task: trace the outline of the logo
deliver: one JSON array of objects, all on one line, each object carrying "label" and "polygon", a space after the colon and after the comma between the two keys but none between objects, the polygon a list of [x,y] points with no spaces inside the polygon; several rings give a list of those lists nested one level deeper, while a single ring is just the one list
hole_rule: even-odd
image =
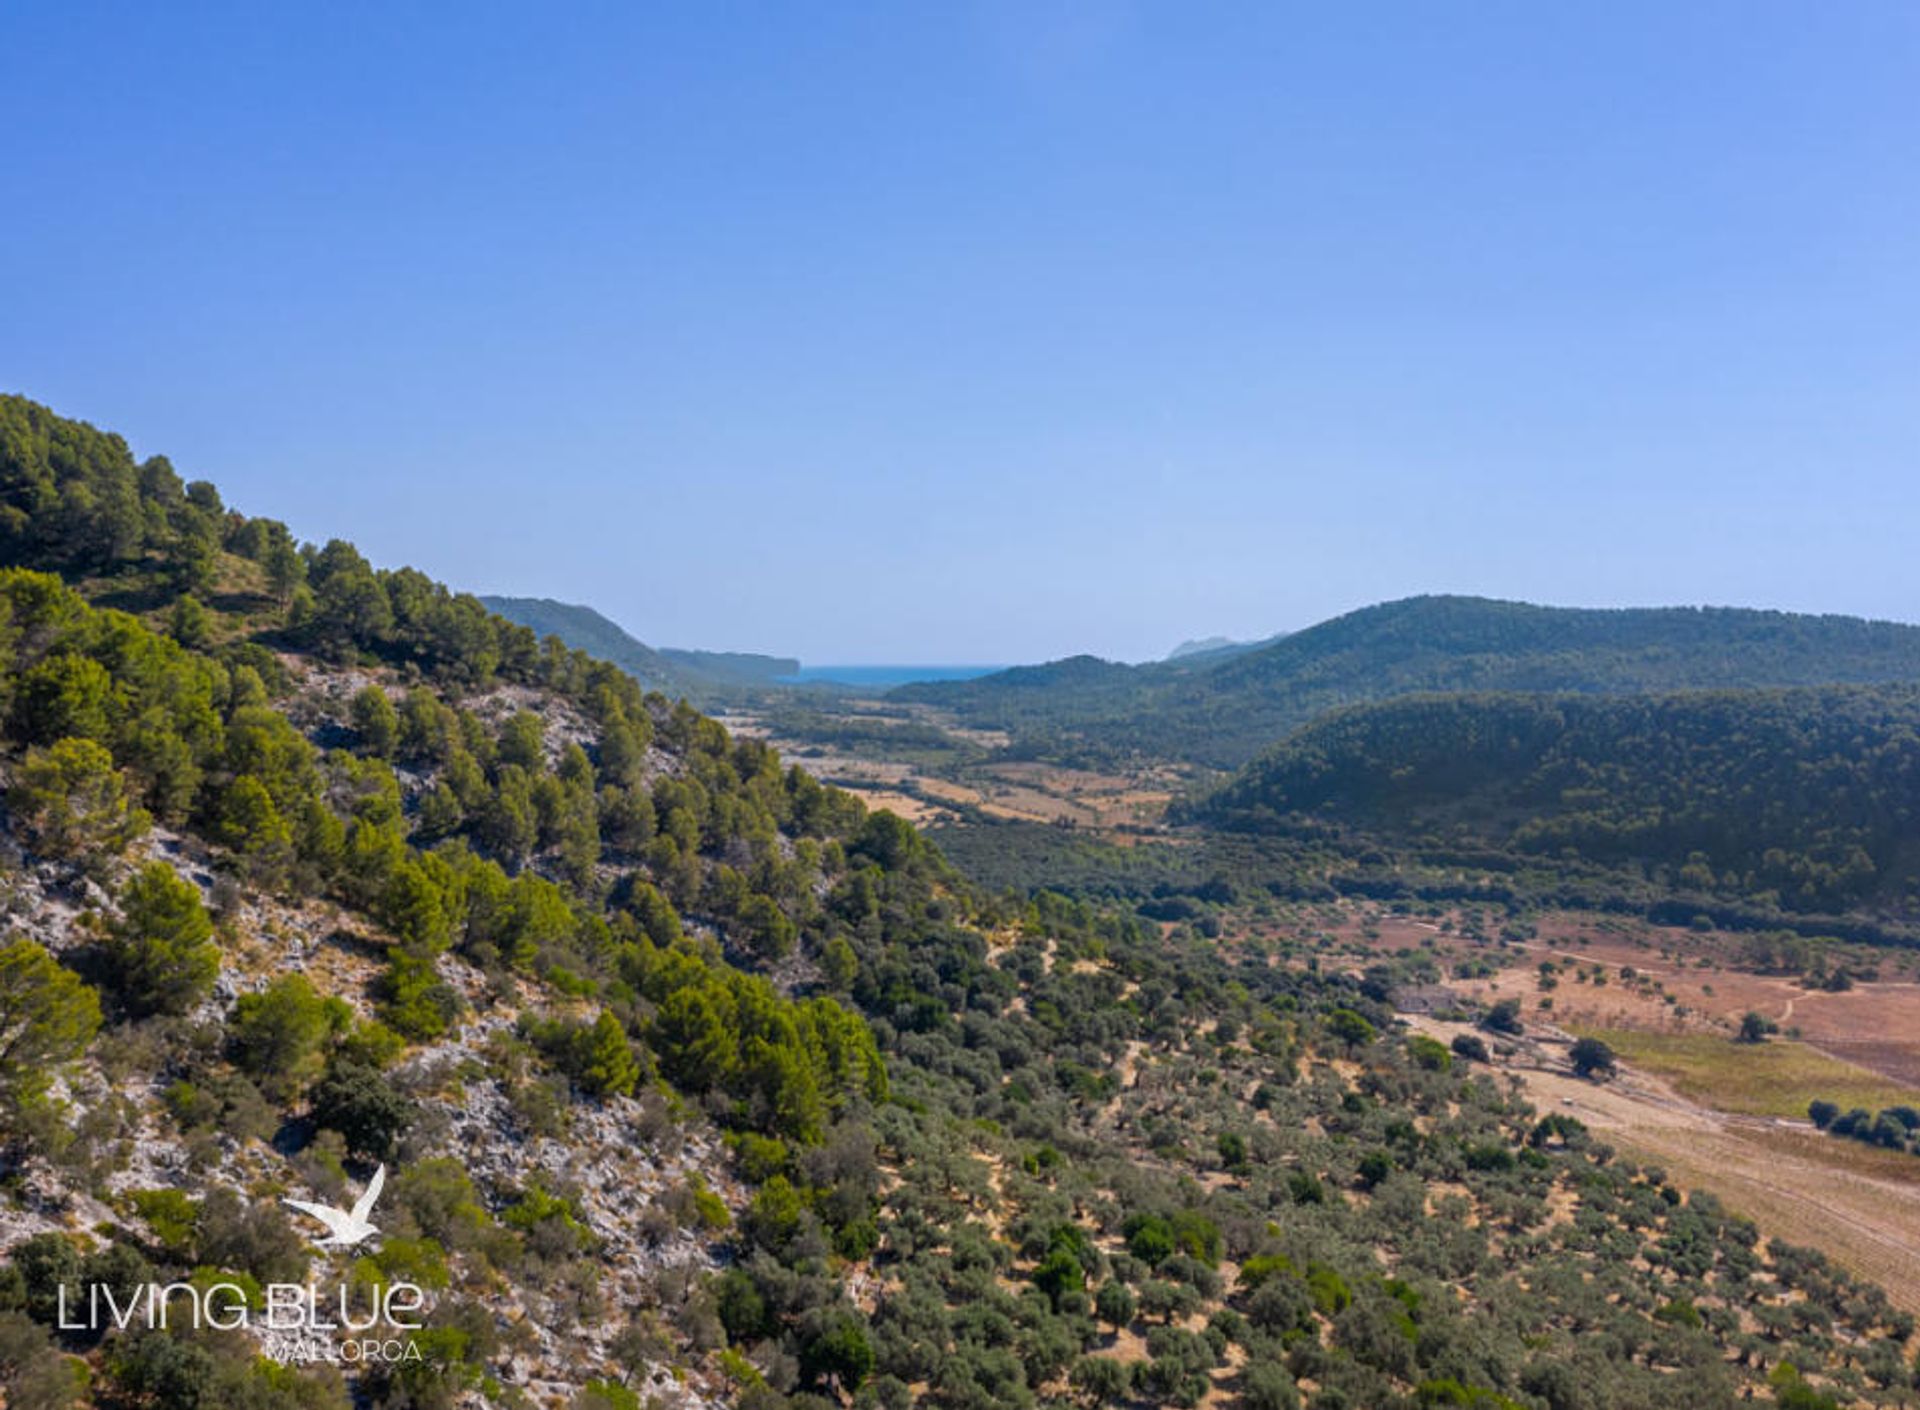
[{"label": "logo", "polygon": [[[90,1282],[71,1301],[66,1283],[58,1289],[57,1325],[61,1331],[102,1333],[132,1328],[163,1329],[180,1326],[249,1331],[260,1341],[263,1354],[282,1364],[324,1361],[339,1363],[424,1360],[419,1346],[407,1333],[422,1329],[429,1300],[424,1289],[403,1279],[363,1286],[278,1283],[248,1287],[234,1281],[192,1281],[124,1286]],[[283,1202],[325,1226],[327,1237],[314,1241],[316,1250],[354,1249],[381,1232],[368,1218],[385,1184],[386,1168],[379,1166],[351,1210],[290,1199]]]},{"label": "logo", "polygon": [[315,1248],[353,1248],[381,1231],[367,1220],[384,1185],[386,1170],[383,1163],[377,1169],[360,1198],[350,1210],[290,1199],[283,1200],[290,1207],[313,1218],[325,1226],[329,1232],[327,1238],[316,1241]]}]

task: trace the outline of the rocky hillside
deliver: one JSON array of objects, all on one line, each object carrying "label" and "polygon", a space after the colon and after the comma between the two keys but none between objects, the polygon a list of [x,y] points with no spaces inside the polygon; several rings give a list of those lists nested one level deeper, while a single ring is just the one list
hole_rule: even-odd
[{"label": "rocky hillside", "polygon": [[[346,543],[311,546],[93,428],[0,398],[0,721],[4,721],[6,937],[0,953],[0,1371],[9,1406],[245,1407],[1025,1406],[1058,1403],[1529,1407],[1733,1406],[1755,1390],[1797,1406],[1910,1401],[1912,1319],[1870,1286],[1615,1155],[1564,1115],[1532,1113],[1475,1060],[1395,1030],[1384,1000],[1397,975],[1322,971],[1306,917],[1276,908],[1268,933],[1222,942],[1061,901],[983,896],[912,832],[617,670],[504,621],[416,572],[376,570]],[[354,1355],[344,1331],[270,1325],[277,1289],[301,1284],[380,1322],[392,1354]],[[236,1326],[114,1318],[150,1287],[220,1299]],[[345,1210],[368,1191],[377,1234],[338,1249],[288,1199]]]}]

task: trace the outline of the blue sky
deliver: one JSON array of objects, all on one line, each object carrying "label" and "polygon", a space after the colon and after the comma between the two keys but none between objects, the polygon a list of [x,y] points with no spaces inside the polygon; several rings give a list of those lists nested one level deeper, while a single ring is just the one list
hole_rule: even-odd
[{"label": "blue sky", "polygon": [[112,429],[309,538],[350,537],[381,564],[412,563],[460,587],[589,601],[652,643],[791,652],[811,660],[1016,661],[1063,655],[1157,656],[1188,635],[1257,636],[1414,591],[1466,591],[1568,604],[1737,603],[1920,619],[1920,258],[1920,8],[1899,4],[1006,4],[104,6],[15,3],[0,11],[0,128],[10,133],[0,384]]}]

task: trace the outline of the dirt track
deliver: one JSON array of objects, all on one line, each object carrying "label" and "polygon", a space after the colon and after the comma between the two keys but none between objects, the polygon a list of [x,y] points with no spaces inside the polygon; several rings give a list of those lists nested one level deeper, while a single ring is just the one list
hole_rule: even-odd
[{"label": "dirt track", "polygon": [[[1560,1111],[1577,1117],[1609,1142],[1649,1164],[1661,1165],[1682,1185],[1703,1188],[1755,1221],[1768,1236],[1819,1248],[1847,1268],[1882,1285],[1896,1305],[1920,1314],[1920,1161],[1909,1155],[1880,1152],[1818,1133],[1804,1123],[1727,1115],[1695,1104],[1649,1075],[1626,1069],[1612,1082],[1597,1084],[1523,1056],[1497,1063],[1497,1070],[1520,1077],[1529,1099],[1541,1112]],[[1445,1041],[1468,1029],[1466,1025],[1408,1015],[1410,1027]]]}]

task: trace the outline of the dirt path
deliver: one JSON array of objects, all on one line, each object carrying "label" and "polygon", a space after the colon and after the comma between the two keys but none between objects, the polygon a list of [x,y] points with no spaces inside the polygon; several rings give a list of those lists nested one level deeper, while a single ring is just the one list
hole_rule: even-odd
[{"label": "dirt path", "polygon": [[[1543,1112],[1560,1111],[1575,1116],[1611,1143],[1646,1162],[1664,1167],[1682,1185],[1705,1189],[1757,1223],[1766,1235],[1821,1249],[1851,1271],[1879,1283],[1898,1307],[1920,1313],[1920,1162],[1909,1156],[1883,1153],[1820,1134],[1803,1122],[1729,1115],[1695,1104],[1649,1074],[1626,1069],[1613,1082],[1598,1084],[1546,1067],[1515,1062],[1498,1065],[1521,1078],[1529,1100]],[[1467,1027],[1409,1015],[1409,1025],[1446,1042]]]}]

